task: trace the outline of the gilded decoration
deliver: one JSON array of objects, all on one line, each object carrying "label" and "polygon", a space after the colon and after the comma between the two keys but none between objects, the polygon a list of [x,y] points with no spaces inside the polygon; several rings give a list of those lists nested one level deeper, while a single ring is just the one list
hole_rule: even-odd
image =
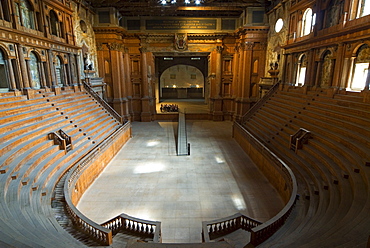
[{"label": "gilded decoration", "polygon": [[366,46],[368,45],[364,45],[359,49],[356,61],[356,63],[369,63],[370,61],[370,47]]},{"label": "gilded decoration", "polygon": [[123,44],[119,43],[109,43],[105,46],[107,46],[109,50],[111,50],[123,52],[125,51],[125,48]]},{"label": "gilded decoration", "polygon": [[178,50],[183,51],[187,50],[188,46],[187,38],[187,34],[185,33],[176,33],[175,36],[175,49]]}]

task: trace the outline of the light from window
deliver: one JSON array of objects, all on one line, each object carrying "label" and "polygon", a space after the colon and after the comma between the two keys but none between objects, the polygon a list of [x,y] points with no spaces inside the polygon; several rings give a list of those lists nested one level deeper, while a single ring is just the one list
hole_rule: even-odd
[{"label": "light from window", "polygon": [[365,86],[365,83],[367,78],[369,67],[369,63],[356,63],[353,77],[351,86],[351,90],[363,90]]},{"label": "light from window", "polygon": [[282,18],[280,18],[276,21],[275,26],[275,30],[277,33],[280,32],[283,27],[284,22],[283,22]]},{"label": "light from window", "polygon": [[302,23],[302,35],[300,36],[304,36],[310,34],[312,30],[312,28],[315,24],[316,15],[314,14],[313,13],[311,8],[307,8],[303,16]]},{"label": "light from window", "polygon": [[358,12],[358,14],[357,18],[365,16],[370,14],[370,0],[360,0],[358,7],[359,8],[357,14]]}]

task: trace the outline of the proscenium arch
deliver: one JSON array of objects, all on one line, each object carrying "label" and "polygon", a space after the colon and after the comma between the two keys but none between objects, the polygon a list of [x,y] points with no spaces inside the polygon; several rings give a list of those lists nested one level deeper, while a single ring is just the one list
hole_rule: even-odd
[{"label": "proscenium arch", "polygon": [[204,90],[206,91],[207,83],[206,85],[208,73],[208,59],[209,53],[198,53],[186,54],[180,55],[171,53],[167,54],[160,53],[162,54],[154,54],[155,58],[155,67],[156,77],[158,80],[156,83],[156,95],[157,103],[159,100],[159,96],[158,92],[160,87],[160,78],[164,71],[169,68],[176,65],[185,65],[192,66],[198,69],[202,72],[204,79]]}]

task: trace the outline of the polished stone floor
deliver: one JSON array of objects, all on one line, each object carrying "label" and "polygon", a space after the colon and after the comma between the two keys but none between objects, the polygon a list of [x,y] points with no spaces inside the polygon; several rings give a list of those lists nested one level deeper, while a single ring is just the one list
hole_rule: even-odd
[{"label": "polished stone floor", "polygon": [[138,122],[132,123],[133,137],[115,157],[99,177],[85,193],[78,205],[79,210],[97,223],[101,223],[123,213],[139,218],[162,222],[162,243],[201,242],[201,231],[202,221],[211,220],[229,216],[239,212],[263,222],[275,215],[283,207],[283,203],[276,191],[249,158],[232,138],[232,122],[195,121],[187,120],[187,127],[188,141],[191,145],[191,156],[176,156],[176,148],[175,135],[177,126],[177,122],[152,122],[148,123]]}]

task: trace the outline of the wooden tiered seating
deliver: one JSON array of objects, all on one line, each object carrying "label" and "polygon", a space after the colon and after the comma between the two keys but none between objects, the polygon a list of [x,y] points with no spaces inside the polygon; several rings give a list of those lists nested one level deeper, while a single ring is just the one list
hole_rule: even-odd
[{"label": "wooden tiered seating", "polygon": [[[51,207],[51,201],[55,185],[70,167],[97,144],[106,138],[122,125],[114,118],[94,99],[87,92],[69,90],[65,89],[59,95],[41,90],[36,94],[34,98],[29,100],[24,96],[16,96],[10,93],[4,93],[0,95],[0,214],[0,244],[19,247],[79,247],[85,246],[73,237],[59,225]],[[48,134],[60,129],[72,137],[73,149],[68,152],[61,150],[53,141],[48,139]]]},{"label": "wooden tiered seating", "polygon": [[[370,210],[370,167],[364,165],[370,160],[370,103],[364,103],[363,98],[360,93],[348,95],[337,94],[333,97],[324,90],[309,91],[304,93],[302,88],[276,91],[243,125],[249,130],[262,142],[290,165],[297,178],[300,198],[291,217],[281,229],[260,247],[297,247],[303,244],[307,247],[353,247],[357,245],[366,245],[369,236]],[[296,152],[292,151],[289,146],[290,137],[301,128],[309,130],[313,137]]]}]

